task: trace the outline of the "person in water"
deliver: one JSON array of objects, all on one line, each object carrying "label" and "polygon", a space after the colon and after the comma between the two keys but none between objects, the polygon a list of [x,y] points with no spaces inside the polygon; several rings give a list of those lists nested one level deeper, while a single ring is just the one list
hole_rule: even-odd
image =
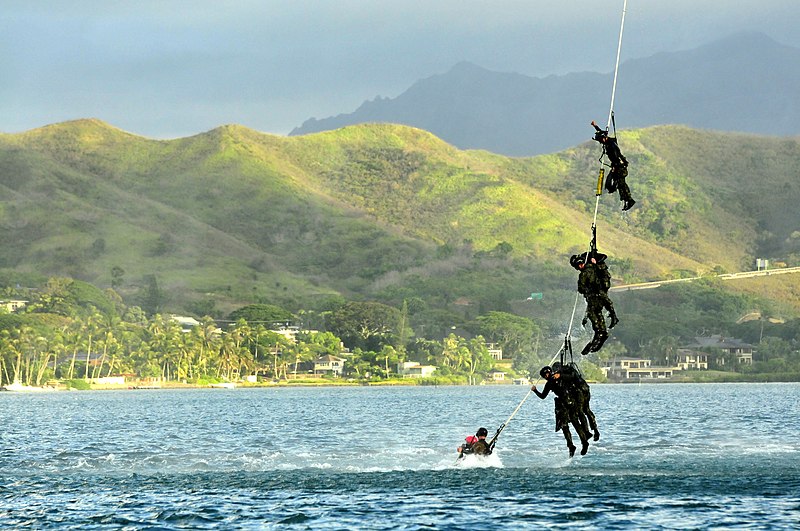
[{"label": "person in water", "polygon": [[539,391],[535,384],[530,389],[541,399],[545,399],[552,390],[556,396],[555,401],[555,418],[556,422],[555,431],[562,431],[568,447],[570,457],[573,457],[576,450],[569,427],[572,423],[582,443],[581,455],[585,455],[589,447],[589,435],[580,421],[577,402],[572,394],[568,392],[567,386],[563,385],[560,373],[554,373],[550,366],[545,366],[540,371],[540,375],[546,382],[543,393]]},{"label": "person in water", "polygon": [[626,182],[626,178],[628,174],[628,161],[622,154],[618,145],[616,137],[609,137],[607,132],[603,130],[593,121],[590,123],[596,130],[594,140],[600,143],[603,147],[603,151],[609,158],[611,169],[607,177],[605,185],[605,189],[610,193],[618,190],[620,199],[624,202],[622,210],[627,211],[635,204],[635,200],[632,198],[630,190]]},{"label": "person in water", "polygon": [[480,427],[474,436],[468,436],[465,440],[465,444],[457,448],[457,450],[461,456],[470,454],[481,455],[489,455],[493,452],[490,443],[485,440],[489,432],[485,427]]}]

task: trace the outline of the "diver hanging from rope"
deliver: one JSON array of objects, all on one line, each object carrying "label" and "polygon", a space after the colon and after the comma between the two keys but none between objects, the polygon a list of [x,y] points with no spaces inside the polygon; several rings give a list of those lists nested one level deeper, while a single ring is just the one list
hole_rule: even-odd
[{"label": "diver hanging from rope", "polygon": [[567,351],[572,359],[571,343],[567,335],[561,354],[561,362],[554,363],[552,367],[548,366],[543,367],[540,371],[541,378],[545,380],[544,390],[540,392],[534,384],[530,389],[541,399],[545,399],[551,391],[555,394],[554,404],[555,422],[555,432],[561,431],[566,441],[570,457],[573,457],[576,450],[570,429],[570,423],[575,430],[581,442],[581,455],[585,455],[588,450],[592,434],[587,423],[584,406],[585,401],[577,384],[576,374],[580,375],[572,362],[568,365],[572,367],[572,372],[564,370],[564,356]]},{"label": "diver hanging from rope", "polygon": [[579,272],[578,283],[578,292],[585,297],[587,306],[586,315],[581,323],[585,325],[587,320],[591,321],[594,334],[593,338],[584,348],[581,353],[585,355],[591,352],[599,351],[608,337],[608,333],[603,310],[609,312],[610,322],[608,328],[612,328],[619,322],[611,300],[608,296],[611,277],[605,262],[607,255],[598,252],[596,244],[596,226],[592,225],[593,236],[590,247],[590,251],[577,255],[573,255],[570,259],[570,265]]},{"label": "diver hanging from rope", "polygon": [[[621,210],[625,211],[629,210],[636,202],[631,195],[630,189],[625,181],[628,174],[628,161],[621,152],[616,139],[616,130],[614,125],[615,136],[611,137],[608,135],[608,131],[600,128],[594,120],[590,123],[595,129],[594,140],[600,143],[603,147],[603,152],[600,158],[601,162],[603,157],[607,155],[609,162],[610,170],[606,179],[605,188],[609,193],[619,192],[620,200],[624,202]],[[614,119],[612,111],[612,124]]]},{"label": "diver hanging from rope", "polygon": [[[577,409],[576,414],[584,430],[588,435],[592,435],[595,441],[599,440],[600,435],[595,416],[590,407],[591,394],[589,386],[574,360],[570,337],[566,337],[560,361],[552,364],[552,372],[560,375],[561,382],[574,397],[574,401]],[[569,361],[564,355],[569,353]]]}]

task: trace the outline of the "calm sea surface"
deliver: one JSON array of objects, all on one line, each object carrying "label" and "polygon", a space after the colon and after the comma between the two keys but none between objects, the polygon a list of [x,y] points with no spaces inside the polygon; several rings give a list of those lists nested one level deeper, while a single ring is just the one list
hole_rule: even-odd
[{"label": "calm sea surface", "polygon": [[[607,529],[800,529],[800,384],[667,384],[663,385],[593,385],[592,402],[602,435],[585,456],[569,459],[563,437],[554,431],[552,398],[541,401],[525,387],[375,387],[208,390],[154,390],[28,394],[0,393],[0,529],[510,529],[559,528]],[[493,432],[526,399],[499,439],[496,452],[487,462],[456,464],[455,447],[481,425]]]}]

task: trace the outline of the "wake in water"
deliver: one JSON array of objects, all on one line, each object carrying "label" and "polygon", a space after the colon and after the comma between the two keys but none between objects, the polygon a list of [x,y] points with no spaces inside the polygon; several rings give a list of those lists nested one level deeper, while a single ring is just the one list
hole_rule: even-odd
[{"label": "wake in water", "polygon": [[462,457],[457,459],[454,466],[458,468],[468,469],[473,468],[503,468],[503,464],[496,452],[488,455],[465,455]]}]

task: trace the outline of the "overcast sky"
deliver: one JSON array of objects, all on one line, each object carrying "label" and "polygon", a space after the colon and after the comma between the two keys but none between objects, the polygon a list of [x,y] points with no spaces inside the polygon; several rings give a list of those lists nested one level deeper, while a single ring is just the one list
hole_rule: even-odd
[{"label": "overcast sky", "polygon": [[[17,132],[76,118],[97,118],[138,135],[159,139],[194,135],[224,124],[239,124],[264,132],[284,134],[310,117],[322,118],[354,110],[366,99],[398,96],[416,80],[447,71],[459,61],[469,61],[489,69],[538,76],[580,71],[612,72],[624,0],[125,0],[2,0],[0,19],[0,132]],[[649,56],[659,52],[689,49],[740,31],[759,31],[782,43],[800,48],[800,0],[628,0],[621,60]]]}]

